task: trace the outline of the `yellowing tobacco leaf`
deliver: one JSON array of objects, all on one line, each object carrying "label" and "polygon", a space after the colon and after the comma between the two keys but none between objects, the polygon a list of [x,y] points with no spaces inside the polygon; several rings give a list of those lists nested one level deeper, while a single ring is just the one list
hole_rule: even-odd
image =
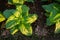
[{"label": "yellowing tobacco leaf", "polygon": [[1,13],[0,15],[0,22],[4,21],[5,19],[5,18]]},{"label": "yellowing tobacco leaf", "polygon": [[33,35],[32,34],[32,27],[30,26],[26,26],[29,24],[26,25],[22,24],[19,28],[22,34],[23,34],[27,36]]},{"label": "yellowing tobacco leaf", "polygon": [[60,33],[60,22],[57,22],[56,24],[55,33]]}]

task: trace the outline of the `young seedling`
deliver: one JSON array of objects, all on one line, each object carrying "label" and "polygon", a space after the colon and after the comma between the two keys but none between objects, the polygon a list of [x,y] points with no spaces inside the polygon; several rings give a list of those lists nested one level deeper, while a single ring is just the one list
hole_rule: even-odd
[{"label": "young seedling", "polygon": [[13,35],[17,32],[19,31],[23,34],[27,36],[31,36],[32,34],[32,29],[31,24],[37,20],[37,15],[35,14],[29,14],[29,7],[25,5],[24,4],[25,1],[32,2],[34,1],[32,0],[8,0],[8,3],[11,4],[15,5],[16,7],[16,9],[8,9],[3,12],[4,16],[7,18],[6,25],[6,29],[9,29],[12,35]]},{"label": "young seedling", "polygon": [[[53,4],[45,5],[41,6],[46,10],[47,13],[45,14],[48,15],[47,18],[46,23],[49,27],[50,26],[56,23],[56,26],[55,33],[60,33],[60,25],[59,27],[60,21],[60,5],[56,3],[51,3]],[[49,12],[49,15],[48,14]],[[58,30],[59,30],[59,31],[58,32]]]}]

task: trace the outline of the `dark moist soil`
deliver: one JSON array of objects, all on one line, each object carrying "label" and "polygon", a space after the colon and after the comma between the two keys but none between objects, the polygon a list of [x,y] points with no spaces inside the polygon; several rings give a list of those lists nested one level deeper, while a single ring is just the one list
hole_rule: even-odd
[{"label": "dark moist soil", "polygon": [[[30,12],[31,14],[36,13],[38,15],[38,19],[32,24],[33,30],[33,35],[29,37],[26,36],[21,34],[22,33],[18,32],[14,35],[11,35],[9,31],[10,30],[5,29],[5,22],[6,20],[0,23],[0,40],[60,40],[60,34],[54,34],[55,26],[56,25],[53,25],[49,27],[45,24],[46,22],[46,16],[44,15],[45,11],[42,7],[42,5],[44,5],[49,4],[54,2],[50,0],[46,2],[42,2],[39,0],[34,0],[34,3],[30,3],[29,1],[29,3],[27,2],[23,3],[30,7]],[[15,9],[15,5],[11,5],[7,3],[7,0],[0,0],[0,11],[2,12],[7,9]]]}]

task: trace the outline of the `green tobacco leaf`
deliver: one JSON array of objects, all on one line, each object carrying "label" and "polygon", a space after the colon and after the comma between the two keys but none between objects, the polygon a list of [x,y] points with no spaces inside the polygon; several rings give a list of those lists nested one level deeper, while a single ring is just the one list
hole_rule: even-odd
[{"label": "green tobacco leaf", "polygon": [[23,6],[21,8],[23,13],[21,14],[26,13],[29,11],[29,7],[25,5],[21,5]]},{"label": "green tobacco leaf", "polygon": [[16,27],[18,26],[14,26],[13,28],[10,29],[10,32],[13,36],[18,30],[18,29],[14,27]]},{"label": "green tobacco leaf", "polygon": [[17,20],[20,15],[20,12],[19,11],[15,11],[14,14],[9,17],[7,21],[14,20],[16,19]]},{"label": "green tobacco leaf", "polygon": [[55,33],[60,33],[60,22],[59,21],[57,22],[56,23]]},{"label": "green tobacco leaf", "polygon": [[37,19],[37,15],[35,14],[31,14],[31,16],[30,14],[28,18],[27,16],[27,23],[32,23],[36,21]]},{"label": "green tobacco leaf", "polygon": [[22,9],[21,7],[22,11],[22,16],[28,16],[29,9],[30,8],[25,5],[22,5]]},{"label": "green tobacco leaf", "polygon": [[43,6],[43,7],[46,11],[50,13],[51,14],[46,16],[48,16],[46,23],[49,27],[50,26],[54,24],[54,22],[55,24],[57,20],[60,19],[60,14],[59,16],[60,12],[59,9],[60,11],[60,5],[56,3],[52,3],[54,4],[44,5]]},{"label": "green tobacco leaf", "polygon": [[19,24],[20,20],[19,18],[20,14],[19,11],[15,11],[15,13],[9,17],[7,21],[5,22],[7,23],[14,20],[16,24]]},{"label": "green tobacco leaf", "polygon": [[13,9],[8,10],[10,9],[8,9],[4,11],[3,14],[6,18],[8,18],[12,15],[14,15],[12,14],[16,11]]},{"label": "green tobacco leaf", "polygon": [[46,24],[49,26],[53,25],[56,21],[55,19],[57,18],[54,19],[54,18],[58,13],[57,14],[56,10],[53,10],[50,14],[46,21]]},{"label": "green tobacco leaf", "polygon": [[59,9],[60,11],[60,4],[56,3],[54,3],[53,8],[59,12],[60,12]]},{"label": "green tobacco leaf", "polygon": [[22,5],[17,5],[16,7],[16,11],[17,9],[21,14],[22,12],[22,7],[21,9]]},{"label": "green tobacco leaf", "polygon": [[23,23],[22,26],[21,24],[19,28],[21,32],[21,33],[27,36],[31,36],[32,34],[32,28],[29,24],[25,24],[25,26]]},{"label": "green tobacco leaf", "polygon": [[43,7],[45,11],[50,12],[52,12],[54,10],[59,11],[60,9],[60,4],[55,3],[51,3],[53,4],[45,5],[41,6]]},{"label": "green tobacco leaf", "polygon": [[55,4],[48,4],[50,5],[45,5],[41,6],[46,10],[44,11],[51,12],[53,9],[53,5]]},{"label": "green tobacco leaf", "polygon": [[55,18],[54,16],[54,21],[56,21],[60,19],[60,13],[59,13],[57,14],[56,14]]},{"label": "green tobacco leaf", "polygon": [[47,18],[46,23],[49,27],[50,26],[57,22],[60,18],[60,13],[58,13],[54,12],[56,13],[51,13],[49,17]]},{"label": "green tobacco leaf", "polygon": [[5,18],[0,12],[0,22],[4,21],[5,19]]},{"label": "green tobacco leaf", "polygon": [[55,22],[49,18],[47,18],[46,23],[46,25],[50,26],[54,24]]},{"label": "green tobacco leaf", "polygon": [[17,25],[16,22],[16,20],[11,20],[6,23],[6,28],[9,29],[10,29],[16,25]]},{"label": "green tobacco leaf", "polygon": [[15,8],[21,13],[22,16],[28,16],[29,9],[30,8],[25,5],[19,5]]},{"label": "green tobacco leaf", "polygon": [[15,16],[17,18],[22,14],[20,12],[16,10],[14,14],[12,15]]}]

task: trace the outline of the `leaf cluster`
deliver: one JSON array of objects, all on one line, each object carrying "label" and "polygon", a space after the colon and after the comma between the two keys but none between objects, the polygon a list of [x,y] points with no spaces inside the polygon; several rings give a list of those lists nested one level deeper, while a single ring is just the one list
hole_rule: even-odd
[{"label": "leaf cluster", "polygon": [[[57,24],[60,24],[60,4],[56,3],[52,3],[50,4],[41,6],[45,9],[46,13],[45,15],[47,16],[46,24],[49,26],[54,25],[52,24],[56,24],[56,30],[55,28],[55,33],[60,33],[57,31],[60,26],[58,25]],[[60,29],[59,28],[59,30],[60,30]]]},{"label": "leaf cluster", "polygon": [[[5,20],[6,19],[7,19],[6,23],[5,26],[6,24],[6,29],[9,29],[11,34],[13,35],[17,32],[19,31],[23,34],[27,36],[31,36],[32,34],[32,28],[31,24],[37,20],[37,15],[35,14],[29,14],[29,7],[25,5],[24,4],[25,1],[29,2],[33,2],[33,0],[8,0],[8,3],[16,6],[16,9],[8,9],[3,12],[3,17],[1,13],[0,15],[1,16],[0,19],[3,19],[1,20],[0,20],[1,22]],[[5,18],[4,19],[4,17],[5,17]]]}]

